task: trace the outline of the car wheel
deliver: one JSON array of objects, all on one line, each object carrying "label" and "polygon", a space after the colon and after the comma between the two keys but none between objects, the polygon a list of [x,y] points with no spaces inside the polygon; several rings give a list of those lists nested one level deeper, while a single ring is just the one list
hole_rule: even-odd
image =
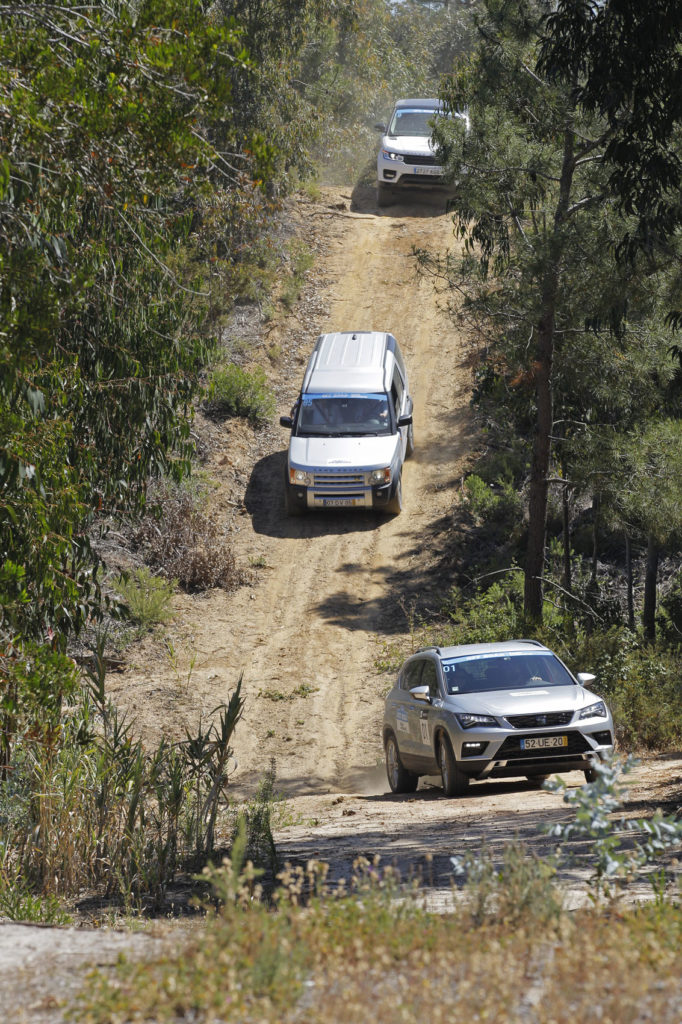
[{"label": "car wheel", "polygon": [[584,776],[587,783],[594,783],[597,779],[597,771],[593,768],[584,770]]},{"label": "car wheel", "polygon": [[385,507],[386,513],[390,515],[399,515],[402,510],[402,489],[401,478],[399,478],[397,484],[395,494],[389,501]]},{"label": "car wheel", "polygon": [[415,450],[414,441],[413,425],[411,423],[408,428],[407,438],[406,445],[406,459],[413,455]]},{"label": "car wheel", "polygon": [[390,205],[394,202],[394,194],[391,188],[381,183],[377,183],[377,205],[380,207],[386,207]]},{"label": "car wheel", "polygon": [[539,788],[551,777],[547,774],[541,775],[526,775],[526,778],[534,787]]},{"label": "car wheel", "polygon": [[305,508],[296,498],[292,492],[292,488],[289,482],[286,468],[285,466],[284,479],[285,506],[287,515],[291,517],[299,517],[304,514]]},{"label": "car wheel", "polygon": [[460,771],[457,766],[449,739],[444,733],[439,736],[438,758],[443,788],[445,796],[450,797],[461,795],[465,792],[469,784],[469,777]]},{"label": "car wheel", "polygon": [[418,776],[406,770],[402,764],[396,739],[394,735],[390,734],[387,739],[385,745],[386,768],[389,785],[393,793],[410,793],[416,790],[418,783]]}]

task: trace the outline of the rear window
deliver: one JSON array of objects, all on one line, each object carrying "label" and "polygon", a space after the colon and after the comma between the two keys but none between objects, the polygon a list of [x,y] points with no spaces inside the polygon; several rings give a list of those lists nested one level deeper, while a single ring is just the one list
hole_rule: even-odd
[{"label": "rear window", "polygon": [[560,661],[551,653],[520,653],[486,654],[441,659],[446,689],[449,694],[507,690],[542,688],[575,684],[574,680]]}]

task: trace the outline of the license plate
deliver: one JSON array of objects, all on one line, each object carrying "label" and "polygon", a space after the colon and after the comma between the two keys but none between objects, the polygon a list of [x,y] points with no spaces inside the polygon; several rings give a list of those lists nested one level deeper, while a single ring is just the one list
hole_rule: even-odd
[{"label": "license plate", "polygon": [[442,173],[442,169],[440,167],[428,166],[417,166],[413,167],[413,174],[424,175],[439,175]]},{"label": "license plate", "polygon": [[356,505],[356,500],[351,498],[338,498],[336,499],[323,499],[323,505],[327,507],[347,507]]},{"label": "license plate", "polygon": [[533,737],[520,740],[521,749],[527,750],[532,749],[539,749],[565,747],[568,745],[568,737],[564,735],[559,736],[539,737]]}]

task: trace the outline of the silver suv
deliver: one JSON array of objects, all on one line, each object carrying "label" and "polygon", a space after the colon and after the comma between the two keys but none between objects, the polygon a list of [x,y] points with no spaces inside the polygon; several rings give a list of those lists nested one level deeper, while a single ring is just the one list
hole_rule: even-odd
[{"label": "silver suv", "polygon": [[414,792],[420,776],[440,774],[445,796],[462,795],[471,779],[524,777],[539,784],[551,774],[579,770],[592,782],[595,762],[613,750],[614,730],[610,711],[603,700],[585,688],[596,677],[584,672],[574,677],[553,652],[535,640],[518,640],[505,642],[422,649],[405,662],[385,702],[383,734],[388,782],[393,793]]},{"label": "silver suv", "polygon": [[[432,190],[451,190],[443,178],[443,169],[437,161],[432,142],[433,118],[445,115],[440,101],[435,98],[398,99],[387,125],[378,123],[375,128],[383,133],[377,160],[377,202],[380,207],[386,206],[396,199],[405,188],[416,188]],[[460,119],[468,126],[468,114],[458,112],[455,116]]]},{"label": "silver suv", "polygon": [[310,357],[299,396],[289,416],[280,417],[280,424],[291,430],[284,483],[286,506],[289,516],[302,515],[307,509],[372,508],[395,516],[402,510],[402,470],[404,459],[413,453],[412,402],[406,368],[399,345],[391,333],[375,331],[346,331],[320,335]]}]

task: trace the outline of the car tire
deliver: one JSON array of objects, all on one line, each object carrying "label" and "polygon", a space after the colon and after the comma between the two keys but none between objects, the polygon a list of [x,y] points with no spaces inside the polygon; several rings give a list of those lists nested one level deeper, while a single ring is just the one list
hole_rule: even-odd
[{"label": "car tire", "polygon": [[395,793],[413,793],[417,788],[419,777],[408,771],[403,766],[400,757],[397,741],[393,733],[390,733],[385,742],[385,753],[387,777],[391,791]]},{"label": "car tire", "polygon": [[460,771],[457,766],[449,738],[441,732],[438,743],[438,759],[444,795],[448,797],[463,795],[469,784],[469,777]]},{"label": "car tire", "polygon": [[284,477],[284,489],[286,514],[291,517],[299,517],[303,515],[305,511],[305,507],[296,499],[292,492],[292,488],[289,482],[286,468],[285,466]]},{"label": "car tire", "polygon": [[406,458],[413,456],[415,450],[414,439],[413,425],[411,423],[408,428],[406,444]]},{"label": "car tire", "polygon": [[378,207],[383,208],[393,204],[395,197],[391,188],[381,183],[377,183],[377,203]]},{"label": "car tire", "polygon": [[394,496],[390,499],[385,507],[386,513],[393,516],[396,516],[400,514],[402,510],[402,486],[401,477],[399,477]]},{"label": "car tire", "polygon": [[540,775],[526,775],[526,779],[536,788],[540,788],[549,778],[549,774],[542,774]]},{"label": "car tire", "polygon": [[597,771],[593,768],[584,770],[584,773],[583,773],[587,784],[592,783],[597,780]]}]

